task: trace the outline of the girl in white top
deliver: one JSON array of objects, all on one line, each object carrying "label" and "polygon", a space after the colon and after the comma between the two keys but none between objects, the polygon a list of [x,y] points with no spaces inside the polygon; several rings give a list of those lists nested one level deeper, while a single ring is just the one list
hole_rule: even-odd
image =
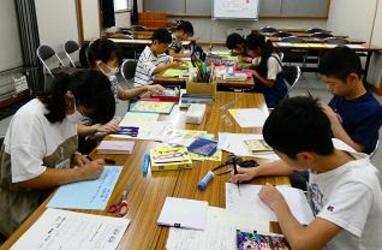
[{"label": "girl in white top", "polygon": [[271,41],[267,41],[263,35],[255,34],[250,34],[246,39],[245,44],[248,54],[253,58],[252,63],[254,68],[253,75],[255,82],[254,91],[257,92],[263,93],[268,107],[272,108],[279,104],[287,95],[288,89],[286,85],[282,69],[281,61],[277,54],[274,53],[274,49]]},{"label": "girl in white top", "polygon": [[111,119],[115,111],[115,103],[109,80],[101,73],[94,71],[78,72],[72,76],[62,75],[56,77],[51,95],[33,99],[18,110],[14,116],[7,131],[4,143],[0,152],[0,233],[8,236],[36,209],[54,187],[67,183],[98,178],[103,170],[104,164],[103,160],[90,161],[86,156],[77,153],[77,124],[83,119],[87,117],[102,123]]}]

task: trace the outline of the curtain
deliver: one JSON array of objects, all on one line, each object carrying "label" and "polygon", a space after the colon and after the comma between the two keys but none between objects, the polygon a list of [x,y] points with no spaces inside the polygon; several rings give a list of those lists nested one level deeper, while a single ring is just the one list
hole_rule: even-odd
[{"label": "curtain", "polygon": [[103,28],[107,28],[115,26],[115,18],[114,5],[114,1],[112,0],[102,0],[101,3],[101,9],[103,25]]},{"label": "curtain", "polygon": [[39,33],[37,24],[37,20],[34,0],[16,0],[16,5],[18,21],[20,38],[22,52],[24,63],[24,67],[26,67],[28,72],[27,77],[28,83],[33,95],[37,94],[44,90],[44,80],[42,66],[37,57],[36,52],[37,49],[40,44]]},{"label": "curtain", "polygon": [[138,7],[137,0],[132,0],[132,4],[131,19],[131,25],[138,25]]}]

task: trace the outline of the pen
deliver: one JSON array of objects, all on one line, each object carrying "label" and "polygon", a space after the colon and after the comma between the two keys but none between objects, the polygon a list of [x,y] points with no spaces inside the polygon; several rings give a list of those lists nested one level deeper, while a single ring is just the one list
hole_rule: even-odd
[{"label": "pen", "polygon": [[[234,173],[236,176],[238,173],[237,167],[237,163],[236,158],[233,158],[233,163],[232,161],[233,165]],[[237,185],[239,193],[240,193],[239,185],[240,185],[238,181],[237,184]]]},{"label": "pen", "polygon": [[143,176],[146,176],[148,172],[148,170],[150,163],[150,158],[149,154],[145,153],[144,156],[143,162],[142,169]]}]

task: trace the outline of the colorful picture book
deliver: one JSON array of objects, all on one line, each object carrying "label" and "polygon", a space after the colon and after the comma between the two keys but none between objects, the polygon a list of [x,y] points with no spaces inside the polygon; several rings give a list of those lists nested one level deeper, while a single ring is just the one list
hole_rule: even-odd
[{"label": "colorful picture book", "polygon": [[253,152],[257,152],[272,151],[272,148],[264,141],[266,140],[260,139],[249,139],[244,141],[249,151]]},{"label": "colorful picture book", "polygon": [[151,170],[154,171],[171,170],[175,170],[181,168],[192,168],[192,161],[190,156],[186,147],[159,147],[151,150],[150,153],[150,158]]},{"label": "colorful picture book", "polygon": [[284,236],[283,235],[271,234],[267,235],[263,234],[260,234],[255,231],[251,232],[246,231],[242,231],[239,229],[237,229],[236,234],[237,250],[289,250],[291,249]]},{"label": "colorful picture book", "polygon": [[105,140],[101,142],[97,148],[97,153],[102,154],[131,154],[134,148],[135,144],[135,142],[131,141],[118,141],[114,140],[106,141]]},{"label": "colorful picture book", "polygon": [[128,111],[133,112],[153,113],[164,114],[170,114],[175,104],[174,102],[168,102],[150,101],[138,101],[136,102],[131,104]]}]

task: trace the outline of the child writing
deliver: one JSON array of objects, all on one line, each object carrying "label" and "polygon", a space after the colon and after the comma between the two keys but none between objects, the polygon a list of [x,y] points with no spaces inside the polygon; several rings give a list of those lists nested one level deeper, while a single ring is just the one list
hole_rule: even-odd
[{"label": "child writing", "polygon": [[370,162],[366,154],[336,149],[333,144],[331,127],[329,119],[318,102],[308,97],[297,97],[286,100],[274,109],[265,123],[263,130],[264,139],[274,150],[281,160],[265,166],[265,165],[251,169],[239,169],[237,174],[232,177],[232,181],[236,183],[249,180],[256,176],[266,176],[276,173],[282,173],[289,174],[293,171],[309,171],[309,180],[307,197],[316,218],[308,226],[301,225],[292,214],[281,193],[274,187],[270,185],[264,186],[259,194],[260,199],[274,211],[281,228],[292,249],[342,249],[364,249],[373,250],[382,249],[382,240],[379,233],[382,229],[382,194],[378,176],[378,171]]},{"label": "child writing", "polygon": [[176,68],[182,65],[178,62],[172,62],[172,58],[164,53],[172,41],[171,34],[165,29],[159,29],[154,32],[151,41],[152,41],[151,45],[146,47],[140,56],[138,62],[134,80],[135,86],[143,86],[152,83],[154,75],[162,72],[170,68]]},{"label": "child writing", "polygon": [[86,117],[101,123],[105,123],[113,118],[115,110],[115,103],[109,80],[101,73],[95,71],[77,72],[73,76],[61,75],[57,76],[53,84],[53,89],[50,95],[33,99],[18,110],[12,119],[6,134],[0,153],[0,233],[7,237],[34,211],[47,196],[53,188],[63,184],[84,180],[97,179],[102,172],[104,165],[104,160],[90,161],[87,157],[77,152],[77,124]]}]

